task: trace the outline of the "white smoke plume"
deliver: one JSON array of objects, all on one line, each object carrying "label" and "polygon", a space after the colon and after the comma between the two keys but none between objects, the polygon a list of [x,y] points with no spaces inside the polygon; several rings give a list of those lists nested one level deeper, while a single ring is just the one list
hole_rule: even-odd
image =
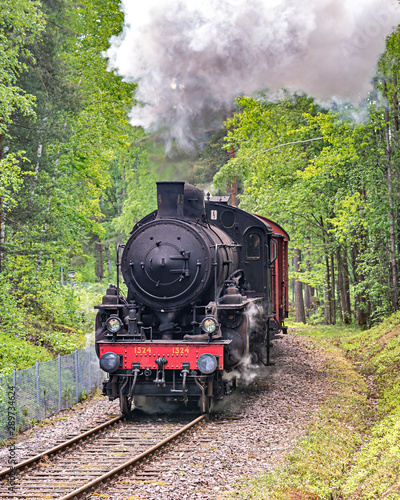
[{"label": "white smoke plume", "polygon": [[120,35],[112,38],[106,55],[109,59],[109,69],[115,69],[126,81],[139,83],[135,98],[143,104],[133,108],[130,114],[131,123],[149,130],[162,130],[170,140],[177,140],[182,147],[189,147],[197,130],[224,109],[230,109],[235,97],[242,94],[248,95],[266,89],[272,91],[283,88],[304,92],[318,99],[341,98],[357,101],[367,94],[379,55],[385,50],[385,39],[400,22],[400,7],[397,0],[151,0],[139,4],[130,0],[122,0],[122,9],[125,15],[124,29]]}]

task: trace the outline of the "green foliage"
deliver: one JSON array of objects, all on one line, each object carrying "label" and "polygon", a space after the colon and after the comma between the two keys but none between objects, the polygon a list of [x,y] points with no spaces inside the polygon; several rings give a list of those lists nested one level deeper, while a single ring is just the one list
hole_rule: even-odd
[{"label": "green foliage", "polygon": [[[92,237],[103,238],[106,228],[102,227],[103,194],[113,181],[111,173],[116,161],[120,161],[131,143],[136,139],[136,133],[129,124],[127,112],[131,105],[134,85],[125,83],[113,73],[107,71],[107,62],[102,53],[108,46],[109,38],[121,30],[123,19],[118,2],[111,0],[107,2],[85,1],[77,4],[69,1],[55,3],[44,0],[41,15],[47,22],[40,38],[29,39],[32,58],[25,60],[25,71],[19,78],[20,87],[27,93],[36,95],[36,123],[17,110],[13,111],[19,126],[10,127],[10,133],[6,145],[13,151],[24,148],[28,162],[15,166],[33,175],[23,177],[19,189],[18,203],[8,209],[6,229],[14,238],[7,238],[3,247],[7,257],[23,254],[36,263],[37,273],[45,261],[52,260],[61,266],[79,256]],[[6,193],[11,197],[13,187],[10,183]]]},{"label": "green foliage", "polygon": [[79,402],[83,402],[84,401],[87,399],[88,399],[89,395],[87,391],[83,391],[80,395],[79,400]]},{"label": "green foliage", "polygon": [[28,368],[34,365],[36,361],[46,361],[52,358],[49,352],[44,347],[33,345],[27,341],[18,337],[7,329],[3,329],[3,331],[0,335],[0,374],[7,373],[11,373],[14,367],[18,370]]},{"label": "green foliage", "polygon": [[127,238],[136,222],[157,208],[156,197],[156,189],[155,178],[149,171],[143,151],[130,150],[130,155],[127,160],[126,167],[125,180],[126,178],[126,195],[120,215],[113,220],[113,227]]},{"label": "green foliage", "polygon": [[366,333],[362,333],[353,336],[344,343],[343,347],[356,363],[363,367],[367,366],[369,372],[373,374],[377,385],[380,391],[379,405],[378,408],[381,414],[385,415],[398,408],[398,403],[400,376],[400,313],[398,312]]},{"label": "green foliage", "polygon": [[44,18],[40,9],[40,2],[32,0],[1,0],[0,5],[0,136],[5,132],[12,119],[13,112],[18,109],[25,115],[34,115],[34,96],[25,92],[17,83],[18,78],[22,71],[27,69],[27,60],[32,56],[28,47],[40,34],[44,28]]},{"label": "green foliage", "polygon": [[20,163],[23,158],[22,153],[18,154],[12,154],[14,153],[8,155],[6,159],[0,159],[0,199],[2,199],[4,206],[9,208],[17,203],[17,196],[23,182],[23,173],[20,166]]},{"label": "green foliage", "polygon": [[45,320],[52,323],[63,324],[67,326],[73,327],[82,322],[82,317],[79,311],[79,298],[75,292],[68,287],[62,286],[58,281],[50,261],[43,266],[40,274],[36,276],[35,262],[25,257],[20,257],[13,262],[3,274],[4,286],[9,290],[11,286],[12,293],[19,306],[32,314],[40,315]]},{"label": "green foliage", "polygon": [[[362,500],[399,499],[400,449],[400,312],[368,331],[321,326],[313,328],[295,325],[296,331],[311,335],[319,349],[324,348],[326,355],[325,369],[327,376],[327,385],[330,389],[325,403],[309,428],[306,437],[299,441],[295,451],[287,456],[285,464],[269,474],[255,480],[249,480],[237,492],[234,498],[280,500],[299,498],[314,500],[330,500],[335,499]],[[337,345],[347,353],[347,360],[338,352]],[[377,401],[376,406],[369,403],[371,397]],[[363,378],[369,379],[368,388]]]},{"label": "green foliage", "polygon": [[[42,272],[36,280],[34,274],[35,270],[30,260],[20,258],[10,267],[1,273],[0,292],[0,318],[3,330],[7,335],[7,343],[8,347],[4,346],[1,368],[8,372],[15,367],[19,369],[31,366],[37,360],[51,359],[56,354],[67,354],[73,352],[75,348],[82,349],[86,344],[86,335],[93,330],[95,315],[93,304],[99,302],[101,294],[61,285],[53,274],[49,263],[42,267]],[[14,357],[12,346],[14,342],[16,346]]]},{"label": "green foliage", "polygon": [[4,273],[1,277],[0,292],[0,320],[3,330],[14,333],[20,331],[24,328],[24,319],[22,314],[20,314],[20,300],[13,295],[13,288],[11,282],[5,278]]},{"label": "green foliage", "polygon": [[400,408],[397,407],[391,414],[384,418],[372,428],[372,437],[362,449],[343,488],[343,493],[346,498],[361,498],[367,500],[373,500],[383,498],[393,500],[399,498],[400,486],[398,482],[398,478],[400,473],[399,454],[400,450]]},{"label": "green foliage", "polygon": [[398,481],[400,466],[398,458],[400,454],[400,428],[399,424],[400,410],[399,402],[400,390],[400,313],[396,313],[382,323],[362,334],[354,335],[348,339],[343,344],[344,349],[360,367],[364,371],[373,379],[377,392],[374,396],[378,399],[376,421],[371,428],[371,437],[364,445],[356,459],[343,487],[343,491],[347,498],[362,498],[367,500],[379,498],[396,499],[400,493],[400,487]]},{"label": "green foliage", "polygon": [[[220,169],[226,164],[230,157],[230,152],[225,150],[224,146],[227,133],[226,128],[220,128],[222,129],[213,132],[205,144],[200,148],[199,155],[200,162],[194,163],[190,173],[189,182],[205,189],[212,189],[213,178]],[[225,185],[224,190],[220,192],[225,193]]]},{"label": "green foliage", "polygon": [[83,349],[86,344],[86,337],[74,331],[57,330],[57,326],[49,327],[46,325],[42,325],[39,331],[32,328],[30,338],[34,338],[37,344],[38,342],[45,347],[51,352],[55,354],[59,354],[63,355],[72,353],[76,349]]},{"label": "green foliage", "polygon": [[[364,311],[364,319],[359,315],[360,324],[370,323],[391,313],[396,308],[391,282],[392,264],[390,234],[397,231],[400,198],[389,195],[387,171],[387,145],[385,141],[385,123],[382,119],[385,104],[379,96],[371,96],[370,114],[365,124],[357,124],[347,118],[355,111],[351,106],[336,112],[323,110],[305,96],[285,96],[281,100],[272,102],[261,95],[256,98],[244,97],[238,99],[239,112],[226,122],[227,133],[225,150],[236,150],[235,157],[227,162],[215,176],[214,181],[221,189],[235,177],[243,188],[240,197],[240,207],[267,217],[281,224],[291,236],[292,247],[301,250],[307,261],[301,264],[300,274],[292,276],[324,293],[320,298],[325,298],[326,262],[337,264],[337,252],[346,256],[354,308]],[[398,189],[398,147],[393,146],[390,153],[393,171],[393,189]],[[389,95],[395,106],[397,96],[392,77]],[[399,132],[396,120],[391,126],[389,134],[398,137]],[[391,230],[391,217],[397,220]],[[382,81],[376,84],[382,89]],[[393,116],[398,112],[393,108]]]}]

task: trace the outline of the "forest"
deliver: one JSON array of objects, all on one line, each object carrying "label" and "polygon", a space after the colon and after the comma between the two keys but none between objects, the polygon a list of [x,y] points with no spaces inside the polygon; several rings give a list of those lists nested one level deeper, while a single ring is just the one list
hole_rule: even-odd
[{"label": "forest", "polygon": [[[129,110],[138,104],[135,99],[136,86],[109,69],[105,54],[111,37],[120,34],[125,19],[117,0],[0,0],[0,311],[2,351],[9,353],[8,362],[22,368],[55,353],[67,353],[85,342],[84,336],[93,328],[93,311],[82,309],[82,302],[95,303],[97,289],[62,284],[69,270],[74,270],[73,282],[103,286],[115,280],[116,246],[124,241],[137,220],[155,208],[156,180],[184,180],[214,194],[222,194],[237,185],[239,207],[277,221],[291,235],[291,315],[297,322],[358,324],[365,329],[399,309],[400,229],[400,119],[399,104],[400,36],[397,31],[386,39],[386,50],[377,63],[371,93],[357,106],[339,101],[326,107],[307,95],[284,90],[272,98],[268,90],[254,95],[241,95],[219,125],[203,131],[195,147],[187,154],[173,146],[167,153],[160,133],[147,134],[142,128],[129,124]],[[8,346],[17,341],[35,343],[38,350],[29,356]]]}]

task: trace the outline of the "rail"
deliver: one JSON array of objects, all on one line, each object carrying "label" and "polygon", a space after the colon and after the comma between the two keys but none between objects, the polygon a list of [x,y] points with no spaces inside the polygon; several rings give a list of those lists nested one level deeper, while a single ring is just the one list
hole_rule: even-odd
[{"label": "rail", "polygon": [[91,481],[67,495],[60,498],[60,500],[69,500],[75,498],[97,486],[101,483],[109,479],[135,464],[143,460],[185,432],[205,418],[206,415],[203,414],[171,435],[150,448],[119,466]]},{"label": "rail", "polygon": [[0,477],[6,476],[16,471],[40,462],[43,458],[47,458],[60,452],[84,439],[94,435],[99,432],[106,429],[111,426],[120,421],[123,417],[120,415],[100,424],[99,425],[64,442],[58,445],[44,451],[17,464],[12,467],[4,469],[0,471]]},{"label": "rail", "polygon": [[[206,415],[199,416],[188,422],[188,416],[167,417],[154,419],[150,417],[143,418],[139,415],[137,419],[124,420],[122,416],[116,417],[59,445],[0,472],[0,498],[21,499],[43,498],[67,500],[79,497],[97,489],[101,483],[108,483],[110,479],[123,473],[186,432],[204,419]],[[160,441],[160,436],[164,436]]]}]

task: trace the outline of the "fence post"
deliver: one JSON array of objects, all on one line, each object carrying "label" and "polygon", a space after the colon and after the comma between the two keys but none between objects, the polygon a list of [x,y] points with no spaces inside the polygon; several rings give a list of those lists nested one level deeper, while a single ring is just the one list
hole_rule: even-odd
[{"label": "fence post", "polygon": [[41,413],[40,410],[40,392],[39,373],[39,363],[37,359],[36,361],[35,369],[36,377],[36,406],[37,404],[36,414],[37,420],[40,420]]},{"label": "fence post", "polygon": [[79,378],[78,365],[79,357],[77,348],[75,348],[74,358],[75,360],[75,377],[76,395],[76,403],[78,402],[79,398]]},{"label": "fence post", "polygon": [[20,419],[18,418],[17,407],[17,391],[16,374],[16,370],[17,369],[13,368],[12,378],[13,392],[13,409],[15,417],[15,429],[17,429],[17,425]]},{"label": "fence post", "polygon": [[88,393],[89,395],[92,391],[92,376],[91,359],[91,349],[89,346],[88,350],[89,360],[88,366],[89,372],[89,384]]},{"label": "fence post", "polygon": [[62,410],[61,409],[62,402],[61,387],[61,356],[62,355],[58,354],[58,411]]},{"label": "fence post", "polygon": [[16,409],[17,405],[17,392],[16,375],[16,368],[13,368],[13,384],[14,400],[13,405],[14,403],[14,409]]}]

